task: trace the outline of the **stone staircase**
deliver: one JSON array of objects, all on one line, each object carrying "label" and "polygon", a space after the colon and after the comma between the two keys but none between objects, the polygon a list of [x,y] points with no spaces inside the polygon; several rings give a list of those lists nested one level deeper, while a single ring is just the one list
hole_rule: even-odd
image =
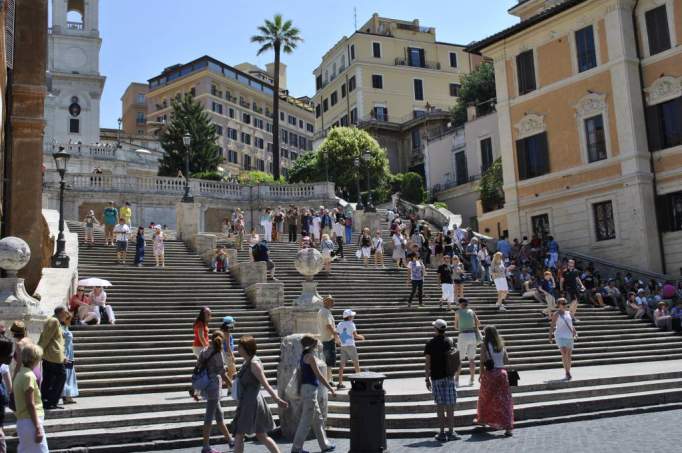
[{"label": "stone staircase", "polygon": [[[209,273],[199,257],[180,242],[166,241],[166,269],[153,268],[151,250],[147,250],[147,265],[142,268],[115,264],[114,248],[104,246],[99,230],[95,247],[80,246],[79,271],[81,278],[95,276],[110,279],[114,286],[108,290],[108,299],[117,314],[116,326],[74,326],[76,365],[81,393],[78,404],[47,413],[46,425],[51,451],[132,452],[198,447],[205,404],[192,401],[186,393],[194,360],[191,351],[192,323],[202,305],[211,306],[215,317],[211,327],[218,327],[220,318],[228,314],[237,318],[236,337],[247,334],[256,336],[268,378],[274,383],[280,342],[266,312],[253,309],[231,275]],[[511,295],[508,312],[500,313],[494,309],[495,289],[467,282],[465,293],[484,324],[495,324],[505,338],[513,367],[521,371],[522,385],[514,389],[516,423],[519,427],[682,406],[682,343],[679,336],[661,332],[645,322],[631,320],[617,312],[580,307],[579,339],[574,358],[576,380],[569,383],[547,382],[538,376],[559,377],[561,364],[556,346],[547,342],[547,323],[542,321],[540,304]],[[352,308],[359,313],[355,323],[367,340],[359,344],[361,368],[387,374],[387,434],[392,437],[422,437],[432,435],[436,420],[431,396],[423,386],[423,345],[431,336],[431,321],[440,316],[452,323],[452,314],[438,309],[440,289],[435,272],[429,273],[425,286],[426,307],[407,309],[406,301],[409,291],[405,269],[396,269],[387,254],[386,269],[365,269],[355,257],[355,244],[346,245],[347,262],[335,261],[331,275],[320,274],[316,278],[320,294],[332,294],[336,300],[335,317],[339,320],[343,309]],[[271,255],[277,266],[276,276],[285,286],[285,301],[290,304],[300,293],[302,279],[292,264],[298,245],[279,242],[271,244]],[[349,436],[348,394],[342,391],[329,405],[328,429],[332,436]],[[476,405],[477,388],[463,386],[459,391],[457,418],[458,432],[470,432]],[[6,424],[10,452],[17,447],[11,415]],[[234,416],[234,401],[223,399],[226,419]],[[70,223],[70,229],[82,234],[81,224]],[[239,255],[240,260],[249,260],[246,248]],[[469,381],[465,369],[462,382]]]}]

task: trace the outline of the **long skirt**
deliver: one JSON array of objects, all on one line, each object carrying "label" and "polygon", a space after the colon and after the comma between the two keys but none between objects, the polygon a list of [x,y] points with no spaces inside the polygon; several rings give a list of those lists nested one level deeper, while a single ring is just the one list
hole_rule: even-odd
[{"label": "long skirt", "polygon": [[484,371],[481,376],[481,382],[477,407],[477,412],[476,423],[487,425],[497,429],[502,429],[509,430],[513,429],[514,419],[514,412],[512,398],[506,370],[502,368],[496,368],[491,371]]}]

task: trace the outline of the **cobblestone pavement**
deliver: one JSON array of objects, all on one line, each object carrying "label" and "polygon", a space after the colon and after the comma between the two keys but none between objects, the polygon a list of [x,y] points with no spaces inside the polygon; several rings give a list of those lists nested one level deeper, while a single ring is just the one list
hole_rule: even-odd
[{"label": "cobblestone pavement", "polygon": [[[388,448],[391,453],[414,453],[418,452],[439,453],[465,452],[470,453],[486,452],[505,453],[638,453],[682,453],[682,410],[672,410],[634,415],[532,427],[515,430],[513,438],[505,438],[499,433],[481,433],[470,435],[463,435],[461,440],[443,444],[431,439],[389,439]],[[349,439],[334,439],[339,453],[346,453],[349,449]],[[245,453],[265,452],[265,448],[258,444],[247,443]],[[305,446],[311,453],[320,451],[315,440],[306,442]],[[199,453],[201,448],[169,451],[165,453]],[[280,448],[283,453],[289,452],[292,444],[280,443]],[[215,446],[221,452],[228,451],[226,445]]]}]

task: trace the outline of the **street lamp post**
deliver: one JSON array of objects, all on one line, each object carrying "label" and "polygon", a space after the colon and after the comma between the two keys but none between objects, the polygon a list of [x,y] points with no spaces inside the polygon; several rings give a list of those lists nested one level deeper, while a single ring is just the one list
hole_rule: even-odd
[{"label": "street lamp post", "polygon": [[51,262],[52,267],[57,268],[69,268],[69,257],[66,253],[65,249],[64,228],[64,197],[65,183],[64,179],[68,162],[71,156],[65,151],[63,146],[59,146],[59,151],[53,154],[56,168],[60,176],[59,215],[59,229],[56,252],[52,257]]},{"label": "street lamp post", "polygon": [[366,167],[367,175],[367,186],[368,196],[367,201],[365,205],[364,212],[375,212],[376,210],[373,204],[371,191],[370,180],[370,167],[371,153],[368,149],[363,153],[362,157]]},{"label": "street lamp post", "polygon": [[191,137],[188,131],[183,137],[183,143],[186,149],[185,158],[185,181],[184,194],[182,200],[182,202],[190,203],[194,201],[193,197],[190,193],[189,179],[190,175],[190,153]]},{"label": "street lamp post", "polygon": [[356,174],[357,201],[356,210],[364,209],[363,208],[362,199],[360,191],[360,159],[355,157],[354,161],[354,165],[357,173]]}]

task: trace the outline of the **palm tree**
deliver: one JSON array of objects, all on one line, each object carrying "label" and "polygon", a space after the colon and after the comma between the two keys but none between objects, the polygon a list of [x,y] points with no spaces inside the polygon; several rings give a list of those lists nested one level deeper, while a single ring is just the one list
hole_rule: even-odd
[{"label": "palm tree", "polygon": [[260,44],[261,46],[257,53],[258,56],[269,50],[273,50],[275,55],[274,64],[273,118],[273,176],[275,180],[279,180],[280,176],[280,148],[279,144],[280,140],[279,123],[280,116],[279,109],[280,93],[279,95],[280,55],[281,51],[288,54],[292,53],[298,43],[304,41],[300,36],[300,30],[293,26],[291,20],[284,21],[281,14],[276,14],[272,21],[266,19],[264,24],[258,27],[259,34],[251,37],[251,42]]}]

